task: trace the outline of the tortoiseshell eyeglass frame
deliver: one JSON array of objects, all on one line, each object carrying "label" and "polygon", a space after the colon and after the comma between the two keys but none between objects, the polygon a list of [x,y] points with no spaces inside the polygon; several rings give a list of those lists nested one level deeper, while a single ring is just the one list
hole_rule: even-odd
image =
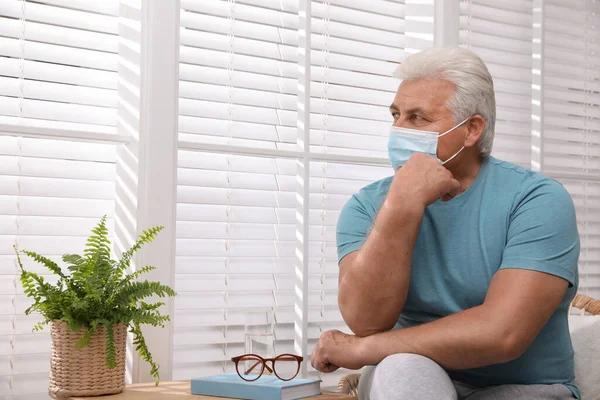
[{"label": "tortoiseshell eyeglass frame", "polygon": [[[262,376],[265,368],[271,373],[274,373],[277,378],[284,381],[289,381],[293,379],[298,375],[303,357],[292,354],[283,354],[279,355],[274,358],[264,358],[255,354],[246,354],[231,358],[231,359],[235,364],[238,375],[243,379],[250,382],[256,380]],[[295,374],[290,378],[283,378],[278,375],[275,366],[277,361],[297,361],[297,369]],[[242,373],[239,368],[239,362],[246,358],[256,358],[256,363]],[[261,366],[260,373],[252,379],[248,379],[247,375],[251,373],[257,366]],[[267,362],[271,362],[271,367],[267,366]],[[255,360],[246,360],[250,362]]]}]

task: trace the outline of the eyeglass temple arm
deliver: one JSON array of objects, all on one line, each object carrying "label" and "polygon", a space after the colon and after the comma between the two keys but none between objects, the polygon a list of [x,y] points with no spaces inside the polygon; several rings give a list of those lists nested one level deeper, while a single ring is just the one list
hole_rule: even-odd
[{"label": "eyeglass temple arm", "polygon": [[[258,361],[253,365],[249,368],[249,369],[245,371],[244,375],[247,375],[252,372],[253,369],[262,363],[262,361]],[[265,366],[270,373],[273,373],[273,371],[265,362]]]}]

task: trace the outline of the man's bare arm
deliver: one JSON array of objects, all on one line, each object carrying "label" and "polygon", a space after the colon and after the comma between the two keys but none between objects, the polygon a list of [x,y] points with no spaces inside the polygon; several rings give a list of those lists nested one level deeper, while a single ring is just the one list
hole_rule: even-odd
[{"label": "man's bare arm", "polygon": [[338,299],[341,312],[349,328],[358,336],[366,336],[391,329],[397,320],[405,302],[409,284],[411,259],[424,210],[397,199],[388,198],[382,207],[367,240],[361,249],[346,256],[340,261],[339,295]]},{"label": "man's bare arm", "polygon": [[399,353],[412,353],[426,356],[447,369],[466,369],[507,362],[520,356],[533,342],[563,299],[568,287],[568,282],[561,278],[541,272],[518,269],[503,269],[496,273],[491,283],[484,304],[423,325],[383,333],[363,339],[361,346],[362,360],[366,365],[376,365],[389,355]]},{"label": "man's bare arm", "polygon": [[436,159],[423,154],[415,154],[395,175],[388,194],[377,216],[373,227],[365,243],[361,249],[346,256],[340,262],[339,290],[338,301],[343,318],[350,329],[358,336],[364,337],[391,329],[399,317],[405,302],[410,279],[411,260],[425,207],[440,198],[450,198],[458,193],[460,186],[449,171],[442,167]]}]

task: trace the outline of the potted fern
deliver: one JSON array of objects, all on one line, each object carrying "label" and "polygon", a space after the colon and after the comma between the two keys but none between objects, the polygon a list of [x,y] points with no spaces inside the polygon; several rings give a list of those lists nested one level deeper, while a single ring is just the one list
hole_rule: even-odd
[{"label": "potted fern", "polygon": [[[21,272],[20,279],[26,295],[34,300],[25,313],[38,312],[44,319],[33,330],[41,330],[45,324],[51,323],[52,351],[49,393],[54,397],[87,396],[120,393],[125,385],[125,360],[127,327],[133,335],[133,343],[143,359],[151,365],[151,374],[159,383],[159,366],[155,364],[145,342],[140,325],[164,326],[169,317],[160,314],[159,309],[165,303],[161,302],[148,303],[143,300],[151,296],[163,297],[177,295],[171,288],[158,282],[140,281],[140,276],[155,269],[147,265],[134,272],[128,272],[133,255],[144,245],[151,242],[164,227],[156,227],[143,231],[132,248],[122,254],[121,259],[117,261],[110,259],[110,243],[105,215],[92,231],[82,255],[68,254],[61,257],[67,268],[63,269],[53,261],[32,251],[15,249]],[[49,283],[41,275],[24,269],[20,257],[21,253],[42,264],[58,278],[56,284]]]}]

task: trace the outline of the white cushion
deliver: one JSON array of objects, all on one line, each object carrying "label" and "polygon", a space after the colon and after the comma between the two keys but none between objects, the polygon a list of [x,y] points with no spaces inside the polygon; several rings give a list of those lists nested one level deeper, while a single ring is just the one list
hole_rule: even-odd
[{"label": "white cushion", "polygon": [[569,324],[572,342],[575,354],[574,360],[575,364],[575,383],[581,392],[582,400],[600,400],[600,316],[577,316],[571,315],[569,318]]}]

